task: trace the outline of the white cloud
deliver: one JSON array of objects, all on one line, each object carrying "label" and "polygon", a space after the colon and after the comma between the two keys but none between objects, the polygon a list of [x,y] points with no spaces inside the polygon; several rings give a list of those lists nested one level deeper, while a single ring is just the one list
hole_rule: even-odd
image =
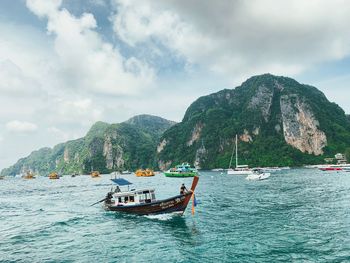
[{"label": "white cloud", "polygon": [[76,123],[78,120],[80,124],[85,125],[90,125],[95,122],[103,119],[103,107],[94,103],[91,99],[87,98],[73,100],[69,99],[65,99],[57,98],[54,102],[56,120],[54,121],[57,123],[61,122],[66,123]]},{"label": "white cloud", "polygon": [[30,122],[14,120],[7,123],[6,124],[6,129],[11,132],[26,133],[36,131],[38,128],[36,124]]},{"label": "white cloud", "polygon": [[[226,75],[231,78],[239,76],[247,77],[254,74],[268,72],[285,75],[296,75],[318,63],[326,61],[341,59],[350,54],[350,36],[349,32],[350,16],[350,2],[341,0],[331,1],[306,1],[302,0],[282,1],[263,0],[243,1],[208,1],[204,3],[198,0],[178,1],[171,0],[161,1],[115,0],[117,10],[113,20],[115,33],[125,42],[132,46],[148,45],[151,49],[155,44],[160,43],[185,59],[187,63],[194,64]],[[330,9],[332,19],[327,19],[330,15]]]},{"label": "white cloud", "polygon": [[40,83],[39,83],[34,79],[28,76],[15,64],[9,60],[0,61],[0,80],[1,78],[0,87],[0,91],[3,96],[14,96],[19,97],[34,96],[38,96],[42,91],[40,87]]},{"label": "white cloud", "polygon": [[51,126],[47,128],[47,132],[49,133],[59,141],[63,142],[81,137],[81,135],[72,133],[73,132],[67,132],[60,129],[54,126]]},{"label": "white cloud", "polygon": [[95,31],[97,24],[93,15],[89,13],[85,13],[80,17],[76,17],[65,9],[60,9],[61,1],[55,1],[51,2],[44,0],[27,0],[27,6],[33,13],[41,17],[46,17],[48,21],[47,27],[48,33],[54,35],[54,48],[58,58],[61,76],[64,81],[65,86],[75,89],[89,90],[99,94],[111,94],[115,95],[136,94],[143,90],[148,88],[153,82],[155,76],[153,69],[143,62],[134,57],[125,58],[121,54],[118,49],[111,44],[103,40],[99,34]]},{"label": "white cloud", "polygon": [[61,5],[62,4],[62,0],[52,0],[48,1],[36,0],[27,0],[27,6],[36,14],[41,17],[50,16],[54,16],[57,10]]}]

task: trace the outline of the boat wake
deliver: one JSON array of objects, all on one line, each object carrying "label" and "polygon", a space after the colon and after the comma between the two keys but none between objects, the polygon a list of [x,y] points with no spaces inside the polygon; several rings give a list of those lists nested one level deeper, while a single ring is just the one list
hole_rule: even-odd
[{"label": "boat wake", "polygon": [[179,215],[178,213],[168,213],[166,214],[149,215],[145,215],[144,217],[145,217],[152,220],[167,221],[171,220],[180,216]]}]

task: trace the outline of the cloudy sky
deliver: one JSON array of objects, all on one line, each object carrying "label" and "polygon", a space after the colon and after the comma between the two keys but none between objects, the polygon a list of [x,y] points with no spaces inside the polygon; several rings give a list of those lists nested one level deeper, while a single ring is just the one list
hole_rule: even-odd
[{"label": "cloudy sky", "polygon": [[227,88],[233,88],[252,75],[267,73],[292,77],[303,83],[314,85],[323,91],[331,101],[338,103],[346,112],[350,113],[349,95],[350,71],[350,2],[345,0],[293,0],[287,1],[269,0],[231,1],[173,0],[156,1],[140,0],[0,0],[0,170],[36,149],[83,136],[92,124],[99,120],[114,123],[123,121],[134,115],[144,113],[156,115],[180,122],[187,107],[198,97]]}]

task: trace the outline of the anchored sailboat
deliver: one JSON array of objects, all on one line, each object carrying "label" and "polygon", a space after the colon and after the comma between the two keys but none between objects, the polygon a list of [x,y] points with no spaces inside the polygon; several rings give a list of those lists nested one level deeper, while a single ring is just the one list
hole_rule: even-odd
[{"label": "anchored sailboat", "polygon": [[234,149],[232,151],[231,157],[228,170],[227,169],[227,174],[232,175],[249,175],[253,173],[254,172],[250,169],[249,169],[248,165],[238,165],[238,146],[237,148],[238,142],[238,137],[236,134],[235,143],[235,151],[236,165],[234,169],[231,168],[232,161],[233,157]]}]

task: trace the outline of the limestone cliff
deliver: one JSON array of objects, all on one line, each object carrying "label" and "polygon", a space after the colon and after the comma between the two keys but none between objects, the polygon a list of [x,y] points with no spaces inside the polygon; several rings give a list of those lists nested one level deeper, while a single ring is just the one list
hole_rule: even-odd
[{"label": "limestone cliff", "polygon": [[287,143],[303,152],[306,152],[310,154],[320,155],[323,154],[323,149],[327,144],[327,139],[325,133],[319,129],[319,123],[312,112],[309,105],[303,101],[299,96],[295,94],[289,95],[283,95],[280,102],[281,108],[284,136]]},{"label": "limestone cliff", "polygon": [[[233,147],[235,135],[239,136],[239,163],[257,166],[264,165],[268,166],[277,165],[299,165],[313,163],[323,163],[323,158],[334,155],[337,151],[344,152],[346,148],[350,146],[350,122],[342,109],[337,105],[328,101],[324,94],[312,86],[301,84],[290,78],[275,76],[268,74],[252,77],[234,89],[230,90],[226,89],[210,95],[201,97],[191,104],[187,110],[182,121],[165,132],[161,139],[163,143],[160,151],[156,152],[161,163],[170,165],[184,161],[188,161],[202,168],[228,167]],[[201,148],[204,141],[205,149]]]}]

